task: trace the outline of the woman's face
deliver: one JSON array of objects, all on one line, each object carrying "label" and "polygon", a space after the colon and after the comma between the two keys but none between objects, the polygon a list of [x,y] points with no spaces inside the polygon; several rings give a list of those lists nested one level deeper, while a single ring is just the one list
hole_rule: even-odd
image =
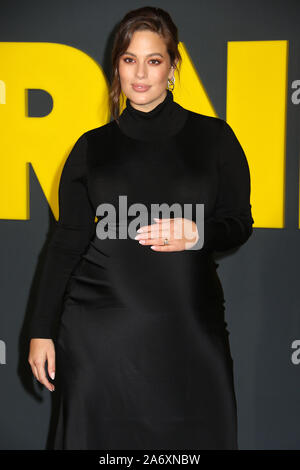
[{"label": "woman's face", "polygon": [[[174,70],[171,66],[170,59],[164,40],[158,34],[148,30],[143,31],[136,31],[133,35],[132,39],[125,53],[120,57],[119,64],[119,72],[121,87],[123,92],[130,101],[131,105],[135,108],[142,111],[149,112],[161,102],[164,100],[169,79],[173,78]],[[140,85],[146,87],[143,89],[134,87]]]}]

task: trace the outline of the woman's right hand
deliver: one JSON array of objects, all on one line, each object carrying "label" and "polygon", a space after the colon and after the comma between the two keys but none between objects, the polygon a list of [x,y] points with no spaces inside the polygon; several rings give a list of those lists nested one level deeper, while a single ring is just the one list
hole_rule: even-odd
[{"label": "woman's right hand", "polygon": [[47,379],[45,371],[45,365],[46,359],[48,364],[48,373],[50,377],[54,379],[55,373],[55,349],[53,339],[35,338],[30,339],[30,349],[28,359],[28,361],[31,367],[33,374],[37,379],[41,383],[47,388],[51,391],[55,391],[55,387]]}]

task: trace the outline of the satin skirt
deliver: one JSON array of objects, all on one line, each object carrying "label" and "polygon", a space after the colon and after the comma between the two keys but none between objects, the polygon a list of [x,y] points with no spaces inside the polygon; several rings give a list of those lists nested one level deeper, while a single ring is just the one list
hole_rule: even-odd
[{"label": "satin skirt", "polygon": [[182,449],[198,450],[237,449],[237,414],[233,375],[233,364],[224,314],[224,299],[215,264],[210,255],[194,252],[158,253],[139,245],[136,241],[121,240],[113,244],[101,242],[101,250],[94,240],[72,274],[67,286],[56,344],[56,369],[60,384],[60,410],[53,449],[86,450],[178,450]]}]

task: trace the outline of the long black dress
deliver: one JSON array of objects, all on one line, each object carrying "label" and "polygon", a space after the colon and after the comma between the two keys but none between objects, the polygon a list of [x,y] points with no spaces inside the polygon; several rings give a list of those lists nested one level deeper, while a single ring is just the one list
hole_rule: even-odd
[{"label": "long black dress", "polygon": [[[233,364],[224,314],[223,290],[216,269],[213,253],[242,245],[252,233],[249,168],[244,152],[232,129],[224,120],[192,112],[174,102],[172,93],[168,91],[165,100],[148,113],[134,109],[128,99],[119,124],[114,120],[103,126],[88,131],[79,137],[68,157],[62,172],[59,190],[60,217],[50,243],[31,327],[31,337],[53,338],[56,346],[56,370],[62,385],[60,413],[54,449],[237,449],[237,415],[233,376]],[[204,244],[202,248],[171,252],[156,252],[133,238],[119,236],[134,218],[132,214],[118,214],[119,196],[126,196],[128,209],[133,203],[142,203],[151,216],[135,228],[154,223],[151,204],[205,204]],[[100,239],[96,228],[104,214],[96,210],[104,202],[116,209],[117,217],[109,226],[109,238]]]}]

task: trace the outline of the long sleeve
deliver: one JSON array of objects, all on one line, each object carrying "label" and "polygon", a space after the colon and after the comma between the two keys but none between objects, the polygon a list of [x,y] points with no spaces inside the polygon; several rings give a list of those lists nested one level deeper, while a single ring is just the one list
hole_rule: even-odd
[{"label": "long sleeve", "polygon": [[83,133],[75,143],[64,165],[61,175],[59,187],[59,218],[47,248],[46,257],[40,280],[35,307],[30,326],[30,338],[54,338],[56,322],[61,312],[63,296],[70,275],[86,249],[95,229],[95,214],[87,192],[86,166],[87,144],[87,137]]},{"label": "long sleeve", "polygon": [[[202,249],[212,251],[223,251],[237,247],[245,243],[252,234],[254,221],[252,217],[250,199],[251,184],[250,183],[250,173],[248,163],[243,149],[230,125],[224,120],[222,120],[222,127],[219,142],[219,158],[218,162],[219,180],[219,184],[216,204],[214,214],[204,221],[204,243]],[[199,240],[196,246],[199,245]]]}]

